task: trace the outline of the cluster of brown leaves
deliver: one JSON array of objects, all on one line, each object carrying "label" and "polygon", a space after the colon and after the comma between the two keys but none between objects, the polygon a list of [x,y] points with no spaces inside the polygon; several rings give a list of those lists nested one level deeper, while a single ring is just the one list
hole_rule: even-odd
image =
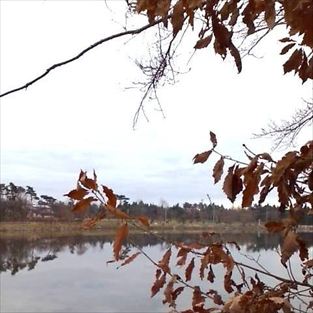
[{"label": "cluster of brown leaves", "polygon": [[[237,196],[242,194],[242,207],[249,207],[253,204],[255,196],[259,196],[259,204],[263,203],[266,199],[271,190],[276,190],[281,211],[288,210],[289,217],[280,221],[274,221],[268,222],[265,226],[271,232],[278,232],[282,234],[283,240],[281,255],[281,262],[285,265],[293,253],[299,250],[301,260],[303,261],[308,258],[308,252],[304,242],[300,238],[295,229],[305,214],[313,214],[313,141],[310,141],[302,146],[299,151],[293,151],[287,152],[279,161],[274,161],[270,154],[265,153],[250,155],[246,153],[250,161],[244,166],[237,161],[229,167],[223,183],[223,190],[230,201],[234,202]],[[212,152],[216,152],[217,141],[215,133],[210,132],[210,139],[213,146],[210,150],[195,155],[194,159],[194,163],[203,163],[207,161]],[[215,184],[222,179],[225,157],[221,156],[213,168],[213,176]]]},{"label": "cluster of brown leaves", "polygon": [[[97,222],[103,219],[108,215],[110,215],[114,218],[121,220],[121,224],[117,230],[113,246],[114,261],[118,261],[122,258],[120,254],[122,248],[123,242],[127,239],[129,230],[128,221],[137,221],[145,227],[149,227],[149,221],[147,217],[141,216],[132,217],[118,208],[117,205],[117,197],[111,189],[104,185],[99,186],[97,182],[97,176],[94,170],[93,178],[87,177],[87,172],[81,171],[78,178],[76,188],[64,195],[75,201],[72,211],[79,213],[85,212],[88,207],[93,203],[100,202],[100,208],[94,217],[84,220],[83,225],[83,229],[89,229],[95,226]],[[122,266],[128,264],[134,260],[140,253],[137,252],[123,260]]]},{"label": "cluster of brown leaves", "polygon": [[[291,290],[297,282],[281,279],[284,283],[272,288],[266,286],[255,274],[255,279],[251,277],[249,284],[242,268],[238,269],[239,265],[233,258],[229,251],[227,244],[234,246],[239,249],[237,243],[225,243],[218,241],[214,241],[214,233],[206,233],[202,235],[205,243],[196,242],[191,244],[181,243],[171,243],[177,248],[176,263],[171,264],[172,248],[168,249],[158,263],[148,258],[156,267],[155,279],[151,288],[151,297],[155,296],[163,288],[164,297],[163,302],[176,310],[176,300],[184,292],[185,288],[192,288],[192,307],[183,313],[208,313],[212,312],[235,313],[244,312],[249,313],[282,312],[287,313],[292,312],[288,299]],[[298,251],[302,264],[303,281],[302,285],[310,287],[309,280],[313,279],[313,259],[309,260],[308,250],[304,242],[297,232],[297,226],[305,214],[313,214],[313,140],[303,145],[299,151],[290,151],[279,160],[275,162],[269,153],[254,154],[249,150],[246,154],[249,159],[248,163],[239,162],[227,157],[216,151],[218,143],[216,135],[210,131],[211,149],[195,155],[193,159],[194,163],[203,163],[207,161],[212,153],[216,153],[220,156],[213,168],[213,176],[215,184],[222,180],[226,161],[234,162],[228,169],[223,181],[223,190],[230,201],[234,202],[238,195],[242,194],[242,207],[248,207],[253,204],[255,197],[259,196],[259,203],[264,202],[271,190],[276,190],[281,210],[288,210],[289,217],[282,220],[267,222],[265,226],[269,232],[282,234],[281,257],[282,264],[287,267],[287,262],[294,253]],[[123,244],[127,239],[129,231],[129,224],[136,223],[149,230],[149,220],[143,216],[132,217],[118,208],[117,198],[113,191],[106,186],[98,184],[96,172],[93,173],[93,178],[89,178],[86,172],[81,171],[78,179],[76,188],[65,195],[75,201],[73,212],[84,212],[90,205],[96,201],[100,203],[100,209],[94,217],[84,222],[84,228],[91,228],[100,220],[110,215],[122,222],[117,229],[113,246],[113,252],[114,260],[108,262],[121,261],[120,267],[129,264],[142,252],[147,258],[144,252],[140,250],[130,255],[125,255],[121,252]],[[214,267],[219,264],[225,268],[223,283],[225,291],[235,296],[229,299],[223,299],[209,284],[222,281],[216,278]],[[208,290],[203,290],[198,286],[189,285],[197,278],[208,281]],[[241,277],[242,282],[236,283],[233,279],[233,271],[237,268]],[[183,278],[174,272],[179,268],[183,269]],[[214,307],[207,308],[208,301]]]},{"label": "cluster of brown leaves", "polygon": [[[313,8],[312,0],[287,1],[273,0],[268,1],[262,0],[251,0],[247,1],[241,0],[136,0],[136,12],[146,12],[151,25],[159,17],[167,28],[169,19],[172,26],[172,31],[174,36],[183,29],[185,23],[190,25],[193,29],[197,14],[197,19],[204,21],[202,28],[199,33],[199,38],[194,47],[196,49],[206,48],[214,38],[213,48],[224,59],[229,52],[234,59],[239,73],[242,68],[240,53],[233,42],[234,27],[241,24],[245,26],[246,36],[250,35],[258,31],[257,25],[264,25],[269,30],[273,29],[278,23],[284,23],[289,32],[289,37],[280,40],[287,45],[281,50],[283,55],[293,48],[293,52],[284,65],[284,72],[286,73],[294,70],[304,82],[308,79],[313,79],[313,58],[312,54],[313,46],[313,28],[312,24]],[[299,39],[299,43],[294,39],[295,35]],[[305,50],[309,50],[308,54]]]},{"label": "cluster of brown leaves", "polygon": [[[224,287],[227,292],[233,292],[232,285],[239,287],[231,279],[234,263],[233,258],[221,243],[217,243],[206,246],[195,243],[192,244],[178,243],[176,245],[177,251],[176,260],[176,266],[185,267],[183,278],[176,274],[171,273],[170,265],[169,264],[172,253],[171,249],[168,249],[158,263],[154,282],[151,289],[151,297],[155,295],[164,287],[164,297],[163,304],[167,303],[171,307],[176,308],[176,300],[180,294],[184,291],[186,287],[192,287],[186,283],[191,281],[193,276],[195,267],[199,265],[199,275],[202,280],[206,277],[209,282],[213,284],[215,277],[212,266],[212,265],[221,264],[225,267],[226,270],[224,278]],[[206,300],[210,298],[215,305],[224,305],[222,298],[217,291],[210,289],[206,292],[202,291],[199,286],[193,287],[192,306],[192,310],[188,310],[183,312],[211,312],[212,309],[205,309]],[[191,258],[186,266],[187,257],[191,254]],[[180,285],[175,289],[173,284],[180,283]],[[171,277],[170,278],[167,284],[167,277]]]},{"label": "cluster of brown leaves", "polygon": [[[151,297],[155,296],[164,287],[164,296],[163,303],[177,309],[176,300],[184,291],[188,287],[193,289],[191,308],[181,312],[184,313],[192,313],[196,312],[203,313],[217,312],[230,313],[266,313],[270,312],[275,313],[279,312],[292,313],[292,307],[287,296],[291,289],[296,288],[292,283],[284,282],[271,289],[263,283],[257,274],[248,280],[244,275],[242,283],[236,284],[232,278],[232,273],[234,269],[235,263],[225,244],[219,243],[215,243],[207,245],[201,245],[198,243],[187,244],[183,243],[176,243],[177,253],[176,257],[177,261],[176,266],[185,267],[185,273],[183,278],[176,274],[171,273],[169,262],[172,255],[171,249],[167,250],[157,265],[154,282],[151,289]],[[223,300],[221,295],[208,284],[208,289],[204,290],[198,286],[189,285],[187,282],[191,281],[193,276],[196,278],[206,279],[209,283],[214,283],[215,279],[213,268],[216,264],[221,264],[225,267],[224,284],[224,288],[229,294],[234,293],[233,297]],[[247,291],[243,291],[244,284],[246,288],[249,283],[249,287]],[[307,262],[308,266],[312,266],[312,260]],[[199,267],[199,272],[195,273],[195,267]],[[192,258],[186,262],[189,256]],[[176,288],[175,284],[180,284]],[[218,277],[217,282],[221,281]]]}]

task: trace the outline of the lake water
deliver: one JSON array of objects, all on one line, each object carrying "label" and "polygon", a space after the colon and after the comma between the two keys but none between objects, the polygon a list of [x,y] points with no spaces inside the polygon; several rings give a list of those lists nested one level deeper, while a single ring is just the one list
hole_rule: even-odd
[{"label": "lake water", "polygon": [[[10,239],[0,238],[0,267],[1,298],[0,313],[13,312],[108,312],[170,312],[169,308],[162,304],[163,294],[162,290],[154,297],[150,298],[150,289],[154,280],[155,267],[142,255],[138,256],[134,262],[118,269],[115,263],[107,263],[112,257],[112,236],[78,236],[74,237],[48,238],[32,240],[26,238]],[[280,263],[276,250],[279,246],[279,238],[262,234],[242,235],[230,235],[224,234],[223,239],[227,241],[236,241],[241,247],[240,251],[232,248],[234,258],[247,264],[256,264],[243,255],[247,254],[254,258],[259,258],[259,262],[275,274],[288,278],[287,272]],[[168,248],[168,244],[151,236],[141,235],[132,235],[130,239],[153,259],[158,262]],[[170,242],[177,241],[198,242],[200,234],[186,234],[184,235],[164,235]],[[195,279],[190,284],[197,284],[207,289],[217,289],[225,300],[226,292],[216,283],[212,284],[207,281],[200,282]],[[186,291],[179,298],[179,308],[184,309],[190,308],[191,300],[191,291]],[[301,277],[298,255],[293,255],[292,260],[296,265],[293,273],[300,281]],[[302,234],[308,244],[311,259],[313,252],[313,234]],[[215,275],[222,278],[225,270],[218,265],[213,267]],[[184,277],[183,271],[178,269],[177,273]],[[130,254],[137,251],[135,248],[131,248]],[[253,276],[255,272],[247,272],[247,274]],[[197,267],[194,274],[198,274],[199,268]]]}]

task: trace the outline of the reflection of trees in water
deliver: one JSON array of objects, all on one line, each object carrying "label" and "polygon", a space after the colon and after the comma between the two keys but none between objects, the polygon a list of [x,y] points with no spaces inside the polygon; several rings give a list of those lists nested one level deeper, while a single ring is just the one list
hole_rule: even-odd
[{"label": "reflection of trees in water", "polygon": [[[0,272],[9,271],[14,274],[23,269],[33,270],[38,262],[50,261],[56,258],[59,253],[67,250],[74,254],[83,255],[90,247],[104,249],[105,244],[112,244],[114,236],[110,235],[92,236],[85,236],[80,235],[76,236],[53,237],[37,239],[17,238],[0,238]],[[152,235],[131,234],[130,239],[135,245],[141,248],[150,247],[160,245],[163,250],[168,248],[168,242],[182,242],[191,243],[200,242],[204,243],[225,241],[223,242],[236,242],[241,246],[245,246],[248,252],[256,252],[262,250],[272,250],[277,248],[280,242],[280,237],[266,234],[230,234],[214,235],[208,238],[203,238],[201,234],[159,234],[165,241]],[[309,247],[313,245],[313,241],[312,234],[305,233],[301,236],[307,243]]]}]

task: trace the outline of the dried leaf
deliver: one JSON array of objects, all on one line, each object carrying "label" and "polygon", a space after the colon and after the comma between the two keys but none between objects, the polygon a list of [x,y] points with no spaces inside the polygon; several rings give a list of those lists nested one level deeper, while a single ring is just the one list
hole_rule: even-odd
[{"label": "dried leaf", "polygon": [[141,254],[141,252],[138,252],[134,253],[134,254],[130,256],[126,259],[125,260],[121,265],[122,266],[126,265],[132,262],[137,256]]},{"label": "dried leaf", "polygon": [[187,253],[182,256],[180,258],[177,262],[176,264],[177,266],[181,266],[185,265],[187,257]]},{"label": "dried leaf", "polygon": [[289,151],[291,152],[286,153],[283,158],[276,163],[276,167],[272,170],[272,182],[274,186],[277,186],[285,172],[287,168],[291,166],[297,159],[297,152],[293,151]]},{"label": "dried leaf", "polygon": [[193,159],[194,164],[198,163],[202,163],[206,162],[208,158],[212,152],[212,150],[207,150],[209,151],[202,152],[204,153],[196,154]]},{"label": "dried leaf", "polygon": [[215,148],[217,144],[217,139],[215,133],[214,134],[211,130],[210,132],[210,139],[213,145],[213,148]]},{"label": "dried leaf", "polygon": [[185,288],[181,286],[177,288],[172,292],[172,299],[175,300],[177,299],[178,295],[180,295],[184,289]]},{"label": "dried leaf", "polygon": [[211,265],[210,264],[209,271],[207,276],[207,280],[211,282],[212,284],[214,281],[215,276]]},{"label": "dried leaf", "polygon": [[112,190],[107,187],[103,185],[102,188],[103,186],[103,191],[108,199],[107,205],[111,206],[115,208],[116,207],[117,199],[115,195]]},{"label": "dried leaf", "polygon": [[203,308],[205,300],[204,296],[203,296],[199,287],[197,286],[194,287],[192,302],[192,306],[194,310],[199,310],[199,308]]},{"label": "dried leaf", "polygon": [[88,193],[88,191],[82,188],[78,189],[71,190],[68,194],[64,194],[64,196],[66,196],[74,200],[82,200]]},{"label": "dried leaf", "polygon": [[220,180],[223,173],[224,162],[224,158],[222,156],[217,162],[214,167],[213,170],[213,175],[215,185],[219,180]]},{"label": "dried leaf", "polygon": [[97,201],[97,199],[91,196],[90,197],[83,199],[77,202],[72,209],[73,212],[82,212],[90,206],[91,202],[96,201]]},{"label": "dried leaf", "polygon": [[122,246],[122,242],[127,238],[128,234],[128,224],[126,223],[122,225],[117,229],[117,230],[115,238],[113,245],[113,252],[115,260],[118,261],[120,256],[120,251]]},{"label": "dried leaf", "polygon": [[282,309],[284,313],[291,313],[292,311],[292,307],[288,300],[284,298],[280,297],[270,297],[269,300],[278,305],[277,308],[280,309],[280,308]]},{"label": "dried leaf", "polygon": [[95,180],[93,179],[88,178],[86,172],[81,171],[79,178],[79,181],[85,188],[93,190],[97,190],[97,184]]},{"label": "dried leaf", "polygon": [[311,260],[308,260],[305,262],[304,263],[305,268],[313,268],[313,259],[309,259]]},{"label": "dried leaf", "polygon": [[265,20],[269,29],[272,29],[275,25],[276,14],[275,7],[275,1],[273,1],[267,0],[266,3]]},{"label": "dried leaf", "polygon": [[210,35],[205,37],[201,39],[199,39],[194,47],[194,49],[199,49],[206,48],[210,43],[212,39],[212,34]]},{"label": "dried leaf", "polygon": [[264,163],[260,163],[254,172],[246,172],[244,176],[244,182],[245,188],[243,192],[242,207],[250,207],[253,201],[254,197],[259,191],[258,185],[260,181],[262,172],[264,167]]},{"label": "dried leaf", "polygon": [[174,290],[173,288],[175,281],[176,283],[176,278],[177,277],[173,276],[168,283],[164,291],[165,300],[164,298],[163,302],[164,303],[162,304],[169,303],[169,306],[173,306],[174,302],[172,295]]},{"label": "dried leaf", "polygon": [[204,272],[208,265],[209,261],[209,256],[206,252],[202,258],[201,257],[200,273],[199,272],[200,276],[200,279],[203,280],[204,278]]},{"label": "dried leaf", "polygon": [[160,289],[165,285],[166,281],[166,273],[162,273],[164,274],[159,278],[156,279],[152,287],[151,288],[151,297],[152,297],[159,292]]},{"label": "dried leaf", "polygon": [[267,222],[264,226],[268,229],[267,230],[270,232],[275,233],[283,231],[285,228],[286,227],[284,223],[280,222],[272,221]]},{"label": "dried leaf", "polygon": [[242,66],[241,57],[239,52],[235,45],[231,42],[230,41],[229,48],[230,52],[233,57],[235,61],[235,63],[239,74],[242,70]]},{"label": "dried leaf", "polygon": [[287,44],[281,51],[280,54],[283,55],[287,53],[295,44],[296,43],[289,43],[291,44]]},{"label": "dried leaf", "polygon": [[302,62],[302,50],[300,49],[296,49],[290,57],[283,65],[284,70],[284,74],[285,74],[293,70],[297,71]]},{"label": "dried leaf", "polygon": [[293,254],[293,253],[297,251],[299,247],[298,238],[297,234],[293,231],[289,231],[285,237],[283,241],[282,247],[281,250],[281,262],[285,267],[286,265],[286,263]]},{"label": "dried leaf", "polygon": [[138,216],[137,219],[140,223],[147,227],[151,226],[150,225],[148,217],[144,216]]},{"label": "dried leaf", "polygon": [[195,263],[194,262],[194,258],[192,258],[192,259],[187,267],[185,271],[185,275],[186,281],[190,281],[191,279],[192,274],[194,267]]},{"label": "dried leaf", "polygon": [[184,1],[180,0],[174,5],[173,10],[171,21],[173,29],[173,35],[175,36],[182,28],[184,21],[184,7],[183,2]]},{"label": "dried leaf", "polygon": [[307,246],[306,248],[306,243],[298,236],[297,240],[299,247],[299,255],[301,260],[303,261],[309,258],[309,252]]},{"label": "dried leaf", "polygon": [[231,272],[227,274],[224,277],[224,288],[228,293],[232,293],[234,290],[232,287],[232,281],[231,277],[232,273]]},{"label": "dried leaf", "polygon": [[171,256],[171,248],[169,248],[165,253],[162,258],[158,263],[158,266],[165,272],[170,273],[169,265],[169,261]]},{"label": "dried leaf", "polygon": [[235,202],[236,197],[241,191],[243,186],[242,181],[238,174],[238,171],[235,169],[234,171],[235,165],[234,165],[230,167],[229,167],[227,176],[225,178],[223,186],[223,190],[227,196],[227,197],[231,202]]}]

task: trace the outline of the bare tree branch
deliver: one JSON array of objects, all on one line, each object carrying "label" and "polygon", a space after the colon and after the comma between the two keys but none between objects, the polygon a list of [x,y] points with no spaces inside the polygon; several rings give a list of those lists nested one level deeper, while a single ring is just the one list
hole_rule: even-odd
[{"label": "bare tree branch", "polygon": [[53,70],[57,68],[65,65],[77,60],[83,56],[85,54],[100,45],[111,40],[129,35],[136,35],[162,22],[165,19],[159,19],[151,23],[147,24],[139,28],[126,31],[115,34],[102,39],[94,43],[87,48],[83,50],[75,56],[69,59],[55,64],[50,67],[43,73],[32,80],[21,86],[10,90],[1,94],[0,93],[0,97],[3,97],[21,90],[26,89],[33,84],[37,82],[46,76]]},{"label": "bare tree branch", "polygon": [[274,139],[274,143],[273,150],[274,150],[281,146],[288,146],[293,145],[297,137],[303,128],[312,124],[313,120],[313,102],[303,101],[307,104],[305,108],[298,109],[289,121],[284,120],[279,124],[273,121],[271,121],[267,128],[263,128],[260,133],[254,135],[255,138],[266,137],[270,137]]}]

